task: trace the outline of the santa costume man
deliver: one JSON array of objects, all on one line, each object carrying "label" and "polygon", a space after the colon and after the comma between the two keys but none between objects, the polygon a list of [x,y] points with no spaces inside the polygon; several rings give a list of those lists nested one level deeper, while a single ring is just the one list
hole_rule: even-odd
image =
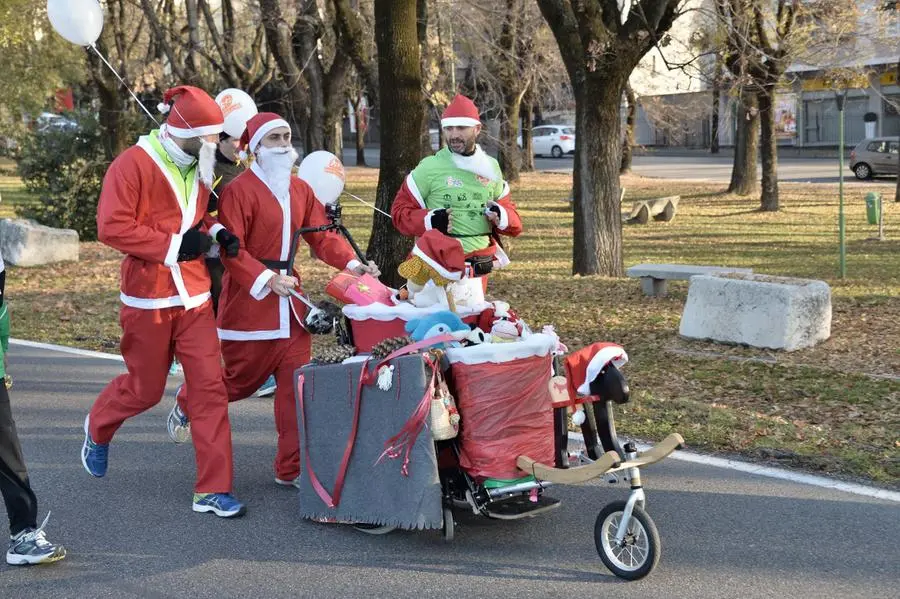
[{"label": "santa costume man", "polygon": [[484,277],[494,268],[506,266],[509,261],[498,241],[500,235],[515,237],[522,232],[522,224],[497,161],[486,154],[476,142],[482,127],[477,106],[468,98],[458,94],[442,114],[441,124],[447,145],[432,156],[424,158],[406,178],[393,202],[391,214],[394,225],[401,234],[418,237],[432,228],[461,241],[469,266],[469,280],[485,289],[487,279],[475,280],[470,277]]},{"label": "santa costume man", "polygon": [[[225,367],[225,379],[229,401],[236,401],[250,396],[268,376],[274,374],[277,382],[274,401],[275,421],[278,438],[274,468],[276,484],[296,487],[300,470],[298,423],[292,378],[294,371],[310,361],[311,337],[302,325],[308,308],[291,293],[301,292],[299,271],[288,272],[291,235],[300,228],[329,224],[323,204],[318,201],[309,185],[291,174],[298,155],[291,145],[291,131],[288,123],[276,114],[263,112],[249,120],[241,141],[256,156],[251,167],[232,181],[219,200],[219,221],[241,239],[241,249],[236,257],[222,259],[226,269],[217,320]],[[373,263],[363,264],[357,259],[349,243],[336,232],[318,232],[303,235],[317,257],[333,267],[377,276],[381,273]],[[194,394],[202,392],[190,380],[176,392],[176,400],[166,424],[172,441],[184,442],[196,425],[184,408],[190,406]]]},{"label": "santa costume man", "polygon": [[197,87],[181,86],[165,91],[163,107],[169,109],[166,124],[146,135],[114,160],[104,178],[97,214],[98,240],[126,254],[121,266],[121,351],[128,370],[105,386],[84,422],[85,437],[81,458],[86,471],[98,478],[107,473],[109,445],[117,429],[128,419],[156,405],[163,395],[169,366],[176,355],[183,366],[186,381],[197,391],[183,407],[193,420],[197,473],[192,510],[213,513],[223,518],[244,515],[246,507],[231,494],[233,477],[231,435],[226,394],[210,297],[210,281],[203,258],[211,245],[212,234],[228,252],[237,254],[238,239],[218,223],[208,228],[207,202],[213,178],[216,144],[223,125],[223,114],[212,98]]}]

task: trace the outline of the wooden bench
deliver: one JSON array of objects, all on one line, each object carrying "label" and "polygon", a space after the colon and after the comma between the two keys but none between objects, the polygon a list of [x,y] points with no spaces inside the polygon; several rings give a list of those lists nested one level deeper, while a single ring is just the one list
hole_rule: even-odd
[{"label": "wooden bench", "polygon": [[745,273],[749,274],[753,272],[751,268],[740,268],[694,265],[668,264],[640,264],[629,268],[626,272],[628,277],[635,278],[640,278],[643,292],[646,296],[661,297],[666,296],[666,280],[688,280],[693,276],[699,275]]},{"label": "wooden bench", "polygon": [[666,197],[644,200],[639,200],[633,202],[630,214],[626,215],[623,214],[625,224],[647,224],[651,217],[656,221],[667,222],[671,221],[675,216],[680,196],[675,195]]}]

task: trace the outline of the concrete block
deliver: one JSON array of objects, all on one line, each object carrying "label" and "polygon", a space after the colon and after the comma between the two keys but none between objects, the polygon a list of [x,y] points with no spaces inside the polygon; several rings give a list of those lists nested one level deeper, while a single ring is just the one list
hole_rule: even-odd
[{"label": "concrete block", "polygon": [[685,337],[791,351],[812,346],[829,338],[832,316],[830,287],[823,281],[738,273],[725,275],[700,275],[691,277],[688,296],[680,326],[680,334]]},{"label": "concrete block", "polygon": [[16,266],[34,266],[63,261],[77,261],[79,257],[79,238],[76,231],[68,229],[58,229],[41,225],[32,220],[18,219],[2,219],[0,223],[0,250],[5,261]]}]

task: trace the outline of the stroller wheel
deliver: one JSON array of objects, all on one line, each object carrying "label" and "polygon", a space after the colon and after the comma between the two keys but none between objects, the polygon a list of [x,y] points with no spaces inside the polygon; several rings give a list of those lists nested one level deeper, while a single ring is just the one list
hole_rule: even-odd
[{"label": "stroller wheel", "polygon": [[449,542],[453,541],[455,533],[455,523],[452,510],[448,507],[443,507],[443,522],[442,537],[445,542]]},{"label": "stroller wheel", "polygon": [[361,523],[353,524],[353,528],[361,532],[372,535],[385,535],[399,528],[395,526]]},{"label": "stroller wheel", "polygon": [[626,580],[637,580],[649,574],[657,564],[660,556],[660,540],[655,524],[648,514],[640,506],[634,506],[625,536],[621,544],[616,542],[616,536],[626,505],[626,501],[616,501],[605,506],[598,515],[595,525],[595,542],[598,553],[605,566],[615,575]]}]

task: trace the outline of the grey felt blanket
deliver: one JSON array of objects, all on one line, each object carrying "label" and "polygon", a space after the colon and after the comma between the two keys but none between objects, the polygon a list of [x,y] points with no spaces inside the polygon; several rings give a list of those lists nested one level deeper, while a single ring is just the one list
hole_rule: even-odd
[{"label": "grey felt blanket", "polygon": [[403,458],[391,459],[386,457],[377,463],[385,448],[385,442],[401,430],[423,397],[431,372],[420,356],[407,356],[393,359],[394,368],[392,388],[383,392],[377,385],[363,386],[357,436],[346,473],[343,491],[337,506],[331,509],[320,497],[312,485],[307,466],[307,456],[317,478],[329,493],[334,494],[335,482],[350,434],[355,400],[362,363],[305,366],[295,373],[295,382],[302,373],[304,378],[302,415],[297,396],[300,433],[301,475],[300,480],[300,515],[305,518],[334,518],[339,521],[362,522],[411,529],[441,528],[442,524],[441,494],[434,444],[426,422],[411,451],[407,477],[401,473]]}]

